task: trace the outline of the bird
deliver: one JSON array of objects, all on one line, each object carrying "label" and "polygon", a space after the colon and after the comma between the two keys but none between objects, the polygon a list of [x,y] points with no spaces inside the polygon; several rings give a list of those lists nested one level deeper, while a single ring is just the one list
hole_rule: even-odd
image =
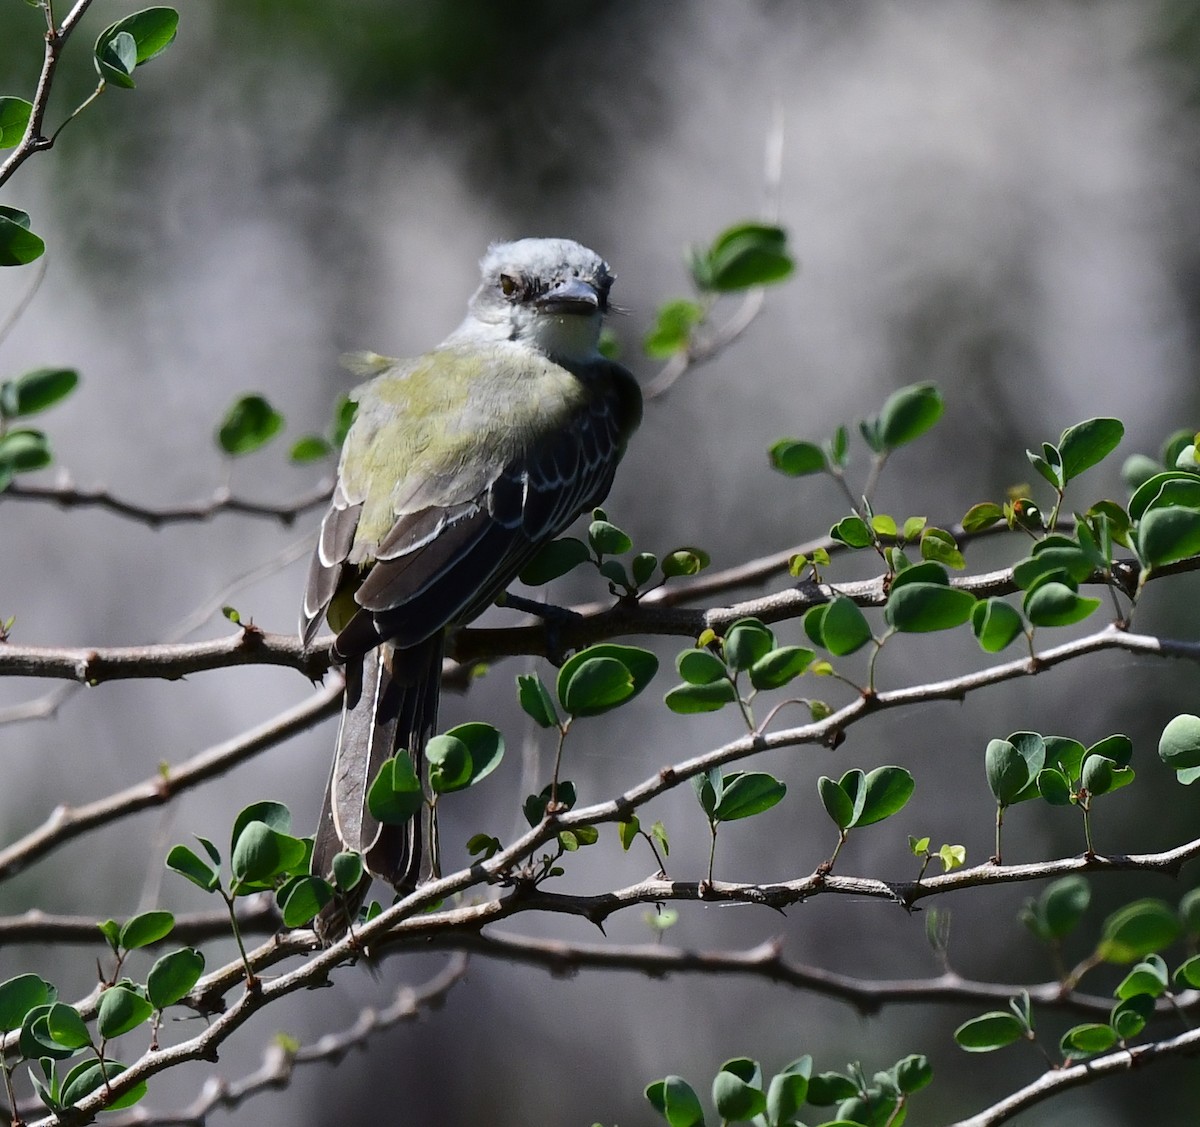
[{"label": "bird", "polygon": [[[642,395],[633,374],[598,350],[614,274],[600,255],[569,238],[525,238],[491,245],[480,263],[480,281],[461,324],[433,351],[404,361],[361,352],[349,364],[368,380],[351,393],[356,409],[341,451],[336,481],[311,562],[300,620],[300,637],[308,649],[326,620],[335,634],[330,657],[344,669],[345,692],[333,763],[314,839],[311,872],[329,880],[334,856],[349,849],[362,855],[366,871],[404,893],[416,887],[422,865],[420,818],[401,825],[379,823],[368,810],[366,793],[384,761],[403,749],[410,756],[419,779],[425,745],[436,730],[445,632],[483,613],[545,544],[606,498],[629,439],[642,419]],[[313,926],[324,943],[336,942],[357,918],[369,880],[324,906]]]}]

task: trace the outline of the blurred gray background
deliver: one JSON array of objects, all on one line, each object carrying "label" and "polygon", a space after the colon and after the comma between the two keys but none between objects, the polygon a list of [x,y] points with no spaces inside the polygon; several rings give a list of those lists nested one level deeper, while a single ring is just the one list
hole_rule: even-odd
[{"label": "blurred gray background", "polygon": [[[260,390],[287,415],[289,437],[325,427],[333,399],[353,382],[336,361],[347,348],[406,355],[429,349],[458,322],[488,241],[539,233],[572,236],[604,253],[617,272],[615,334],[643,381],[657,370],[639,351],[658,302],[688,293],[683,249],[766,207],[763,148],[778,108],[784,143],[778,210],[802,265],[739,344],[651,404],[607,507],[643,550],[701,543],[721,567],[822,534],[845,508],[829,482],[786,480],[767,468],[766,447],[783,435],[818,439],[874,410],[897,385],[935,379],[949,404],[939,428],[892,461],[876,509],[946,523],[1032,474],[1022,452],[1088,415],[1119,415],[1128,426],[1121,452],[1155,451],[1168,431],[1197,424],[1200,7],[1190,0],[1038,0],[578,3],[182,0],[179,41],[137,74],[137,91],[112,90],[7,185],[0,202],[29,210],[48,247],[46,280],[0,350],[0,376],[47,364],[79,367],[83,387],[42,422],[73,476],[151,505],[202,498],[227,478],[212,429],[238,393]],[[869,1074],[913,1050],[930,1054],[937,1079],[910,1121],[934,1123],[970,1113],[1041,1071],[1033,1050],[970,1058],[952,1046],[953,1026],[986,1007],[895,1008],[866,1020],[842,1005],[749,980],[585,974],[567,979],[479,959],[440,1012],[382,1035],[338,1066],[302,1069],[286,1093],[266,1095],[214,1123],[580,1124],[651,1123],[642,1086],[674,1071],[703,1089],[726,1057],[754,1055],[770,1072],[805,1051],[824,1069],[862,1058]],[[808,874],[835,844],[813,784],[820,774],[901,761],[917,775],[918,793],[903,815],[851,838],[838,871],[913,876],[907,833],[965,844],[970,862],[989,856],[992,809],[981,766],[986,740],[1026,727],[1092,741],[1119,729],[1133,736],[1142,784],[1103,802],[1096,822],[1100,850],[1151,851],[1196,836],[1196,797],[1156,770],[1155,739],[1170,715],[1197,710],[1196,670],[1108,655],[951,703],[869,719],[836,752],[799,748],[759,763],[788,781],[788,798],[758,822],[726,826],[717,849],[718,877],[768,880]],[[227,583],[316,528],[315,513],[292,530],[235,515],[156,532],[110,515],[0,502],[0,611],[23,644],[117,644],[162,640]],[[311,691],[295,672],[245,669],[194,676],[182,684],[116,683],[72,695],[53,720],[0,727],[0,826],[6,843],[38,824],[57,803],[95,799],[267,719]],[[67,847],[0,889],[0,909],[127,915],[142,906],[209,907],[201,893],[160,868],[168,845],[198,832],[225,841],[235,811],[252,798],[280,798],[310,830],[334,735],[327,723],[178,803]],[[789,958],[876,978],[937,973],[920,915],[824,896],[789,913],[688,906],[665,941],[693,948],[741,948],[780,935]],[[572,735],[568,768],[584,800],[598,800],[738,733],[732,716],[673,719],[659,703],[669,667],[644,701]],[[477,830],[512,839],[530,778],[545,781],[553,747],[537,743],[514,704],[512,660],[443,709],[444,724],[487,717],[507,732],[511,755],[494,779],[444,810],[448,864]],[[226,1047],[216,1071],[232,1080],[252,1069],[277,1029],[309,1041],[443,965],[433,954],[338,974],[335,988],[272,1008]],[[950,961],[961,973],[1016,983],[1049,978],[1049,963],[1014,917],[1031,887],[954,898]],[[1192,1123],[1198,1113],[1194,1066],[1177,1064],[1072,1094],[1021,1122]],[[990,663],[961,632],[897,644],[879,663],[883,687]],[[41,12],[12,0],[0,7],[0,91],[30,96],[40,61]],[[1006,861],[1080,850],[1075,813],[1030,806],[1012,812]],[[280,442],[232,467],[236,492],[279,502],[309,490],[327,470],[291,467]],[[650,807],[672,834],[671,876],[696,880],[706,864],[708,830],[688,789]],[[610,828],[558,884],[586,891],[638,880],[654,868],[646,850],[623,855]],[[293,629],[305,565],[296,563],[228,600],[268,631]],[[50,117],[55,123],[92,89],[89,42],[131,5],[98,0],[67,55]],[[0,948],[0,978],[34,968],[72,997],[90,987],[89,953]],[[1138,627],[1196,634],[1196,585],[1187,579],[1148,594]],[[1176,898],[1186,884],[1097,881],[1090,923],[1136,893]],[[189,1102],[208,1070],[193,1067],[152,1084],[148,1104],[165,1110]],[[1117,457],[1085,477],[1074,503],[1120,495]],[[586,924],[522,919],[525,932],[598,941]],[[973,572],[1011,563],[1019,548],[994,542],[971,549]],[[20,302],[34,269],[0,272],[0,313]],[[610,923],[616,942],[651,938],[639,911]],[[41,694],[47,683],[0,684],[0,708]],[[597,584],[575,577],[553,589],[555,599],[598,597]],[[837,562],[834,579],[869,574],[870,561]],[[1052,1045],[1067,1020],[1047,1013],[1040,1024]],[[228,631],[218,615],[192,637]]]}]

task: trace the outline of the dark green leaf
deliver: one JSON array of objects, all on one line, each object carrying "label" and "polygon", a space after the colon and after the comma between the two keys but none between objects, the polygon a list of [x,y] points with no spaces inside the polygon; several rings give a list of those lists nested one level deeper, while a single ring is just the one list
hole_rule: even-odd
[{"label": "dark green leaf", "polygon": [[[858,650],[872,638],[870,627],[861,611],[849,597],[839,595],[824,607],[825,612],[820,621],[821,644],[835,656],[845,656]],[[805,621],[807,630],[808,614]]]},{"label": "dark green leaf", "polygon": [[284,418],[261,394],[249,394],[238,399],[229,409],[217,432],[217,441],[220,448],[229,456],[239,456],[258,450],[272,439],[284,428]]},{"label": "dark green leaf", "polygon": [[1114,991],[1115,997],[1122,1000],[1138,996],[1157,998],[1167,991],[1169,983],[1168,967],[1159,955],[1152,955],[1134,966]]},{"label": "dark green leaf", "polygon": [[831,528],[829,535],[833,539],[855,549],[867,548],[872,542],[871,530],[859,516],[853,515],[844,518]]},{"label": "dark green leaf", "polygon": [[616,526],[606,520],[594,520],[589,527],[589,542],[593,551],[600,555],[619,555],[631,550],[632,542],[628,535]]},{"label": "dark green leaf", "polygon": [[653,575],[658,565],[657,557],[652,554],[643,552],[635,556],[631,564],[631,574],[635,585],[640,588],[646,584]]},{"label": "dark green leaf", "polygon": [[727,1122],[744,1122],[763,1112],[766,1107],[766,1100],[761,1088],[761,1077],[756,1085],[751,1079],[738,1074],[743,1070],[730,1067],[743,1063],[739,1061],[732,1061],[723,1066],[713,1080],[712,1091],[713,1102],[719,1115]]},{"label": "dark green leaf", "polygon": [[[300,875],[289,879],[277,894],[284,924],[287,928],[299,928],[308,925],[333,898],[334,892],[332,885],[323,878],[312,875]],[[335,859],[345,857],[351,855],[341,852]]]},{"label": "dark green leaf", "polygon": [[981,531],[995,524],[1004,519],[1004,513],[1002,507],[992,502],[984,502],[972,506],[963,517],[961,522],[964,532],[973,534]]},{"label": "dark green leaf", "polygon": [[159,54],[173,41],[177,33],[178,13],[171,8],[157,7],[145,9],[124,18],[105,29],[97,39],[94,50],[94,61],[98,73],[105,81],[122,88],[133,88],[132,71],[138,66]]},{"label": "dark green leaf", "polygon": [[142,913],[130,919],[121,929],[119,936],[119,946],[127,950],[131,950],[154,944],[166,937],[174,927],[175,921],[174,916],[168,911],[156,910]]},{"label": "dark green leaf", "polygon": [[517,675],[518,696],[521,707],[541,728],[556,728],[559,722],[551,694],[537,673]]},{"label": "dark green leaf", "polygon": [[469,773],[466,785],[473,786],[493,772],[503,759],[505,747],[503,736],[494,726],[484,722],[471,722],[451,728],[444,737],[458,741],[467,749]]},{"label": "dark green leaf", "polygon": [[219,881],[219,874],[202,860],[190,849],[183,845],[176,845],[170,851],[166,859],[166,867],[182,875],[207,892],[210,892],[217,888]]},{"label": "dark green leaf", "polygon": [[1098,463],[1116,448],[1124,434],[1124,427],[1120,420],[1113,418],[1092,418],[1064,430],[1058,444],[1061,455],[1064,482],[1068,482],[1090,467]]},{"label": "dark green leaf", "polygon": [[52,406],[68,396],[79,383],[78,373],[74,369],[42,368],[30,371],[10,381],[6,381],[0,389],[0,415],[11,418],[33,415]]},{"label": "dark green leaf", "polygon": [[1176,969],[1175,976],[1175,981],[1181,988],[1200,988],[1200,953],[1189,958]]},{"label": "dark green leaf", "polygon": [[1177,771],[1190,768],[1200,767],[1200,717],[1189,714],[1182,714],[1173,718],[1165,727],[1160,738],[1158,751],[1161,759],[1171,769]]},{"label": "dark green leaf", "polygon": [[670,1127],[703,1127],[704,1121],[703,1112],[698,1096],[682,1077],[672,1075],[651,1084],[645,1089],[645,1095],[649,1103],[666,1120]]},{"label": "dark green leaf", "polygon": [[4,96],[0,98],[0,149],[11,148],[19,144],[23,138],[33,108],[31,103],[19,97]]},{"label": "dark green leaf", "polygon": [[675,663],[680,676],[688,683],[694,685],[707,685],[727,678],[726,666],[717,656],[707,649],[695,648],[680,652]]},{"label": "dark green leaf", "polygon": [[465,788],[469,783],[471,775],[471,764],[469,750],[464,742],[448,734],[432,737],[428,742],[425,753],[431,790],[435,793],[446,793]]},{"label": "dark green leaf", "polygon": [[989,1052],[1006,1046],[1024,1037],[1024,1028],[1021,1023],[1013,1014],[1000,1011],[993,1011],[963,1023],[954,1033],[955,1040],[960,1047],[969,1052]]},{"label": "dark green leaf", "polygon": [[[105,1082],[112,1083],[126,1069],[126,1065],[113,1061],[87,1060],[70,1070],[63,1080],[60,1098],[62,1105],[69,1106],[76,1104],[103,1086]],[[128,1091],[104,1106],[107,1111],[117,1110],[131,1106],[146,1095],[146,1082],[139,1082]]]},{"label": "dark green leaf", "polygon": [[866,774],[863,786],[864,798],[861,809],[853,823],[855,827],[870,825],[885,819],[902,809],[912,795],[915,785],[913,777],[905,768],[897,766],[881,766]]},{"label": "dark green leaf", "polygon": [[795,1122],[800,1109],[807,1100],[812,1064],[811,1056],[806,1055],[792,1062],[770,1080],[766,1097],[766,1108],[767,1122],[775,1127]]},{"label": "dark green leaf", "polygon": [[1057,571],[1065,573],[1075,583],[1083,582],[1091,575],[1094,568],[1093,562],[1078,545],[1052,546],[1020,561],[1013,567],[1013,577],[1018,586],[1024,590],[1033,588],[1041,576]]},{"label": "dark green leaf", "polygon": [[1071,875],[1052,882],[1044,891],[1039,899],[1044,920],[1051,938],[1062,939],[1075,928],[1090,902],[1090,887],[1084,877]]},{"label": "dark green leaf", "polygon": [[164,955],[157,960],[151,969],[147,981],[147,993],[150,1001],[155,1008],[160,1010],[181,1000],[193,989],[203,972],[205,965],[204,953],[192,948],[183,948]]},{"label": "dark green leaf", "polygon": [[727,678],[706,684],[696,684],[686,683],[669,690],[664,697],[664,702],[670,710],[678,714],[691,714],[715,711],[738,699],[735,687]]},{"label": "dark green leaf", "polygon": [[748,669],[767,654],[774,646],[774,637],[771,631],[756,619],[743,619],[734,623],[728,630],[724,638],[723,649],[726,663],[734,672]]},{"label": "dark green leaf", "polygon": [[1023,632],[1023,621],[1018,611],[998,597],[990,597],[975,604],[971,616],[972,628],[981,648],[988,653],[995,653],[1005,648]]},{"label": "dark green leaf", "polygon": [[246,825],[238,837],[232,853],[231,866],[235,880],[241,885],[263,884],[301,864],[306,856],[306,845],[299,839],[276,830],[264,822],[253,821]]},{"label": "dark green leaf", "polygon": [[108,1040],[121,1036],[149,1019],[153,1015],[154,1007],[148,1000],[129,988],[119,985],[106,989],[101,995],[97,1015],[97,1029],[101,1037]]},{"label": "dark green leaf", "polygon": [[976,604],[975,596],[962,588],[954,588],[937,583],[915,582],[892,587],[885,610],[885,619],[897,630],[903,632],[930,632],[954,628],[968,621]]},{"label": "dark green leaf", "polygon": [[1081,781],[1084,788],[1093,796],[1103,795],[1113,788],[1113,771],[1115,766],[1111,760],[1103,756],[1095,755],[1090,755],[1084,760]]},{"label": "dark green leaf", "polygon": [[717,822],[727,822],[757,815],[774,806],[783,798],[786,792],[786,785],[769,774],[759,772],[732,772],[726,776],[723,790],[712,814]]},{"label": "dark green leaf", "polygon": [[412,761],[406,752],[384,761],[368,792],[368,808],[371,815],[378,821],[385,824],[403,824],[411,819],[422,807],[424,800],[420,782],[415,773]]},{"label": "dark green leaf", "polygon": [[1195,502],[1188,501],[1196,495],[1197,475],[1184,471],[1173,469],[1157,473],[1143,482],[1133,493],[1128,506],[1128,515],[1135,524],[1151,509],[1183,503],[1183,507],[1197,507]]},{"label": "dark green leaf", "polygon": [[1100,604],[1101,599],[1081,596],[1062,582],[1050,581],[1042,584],[1030,593],[1025,600],[1024,611],[1030,622],[1036,626],[1064,626],[1074,624],[1089,616]]},{"label": "dark green leaf", "polygon": [[13,208],[0,206],[0,266],[17,266],[27,264],[37,259],[44,253],[45,247],[43,240],[29,229],[29,214]]},{"label": "dark green leaf", "polygon": [[824,451],[815,443],[792,439],[783,439],[774,443],[769,450],[770,463],[774,469],[788,476],[799,477],[825,471],[829,468]]},{"label": "dark green leaf", "polygon": [[893,1069],[898,1087],[902,1093],[911,1094],[924,1088],[932,1081],[933,1074],[931,1064],[924,1054],[910,1054],[897,1062]]},{"label": "dark green leaf", "polygon": [[1117,1003],[1111,1011],[1109,1023],[1119,1040],[1127,1040],[1137,1037],[1142,1033],[1155,1011],[1155,1001],[1153,996],[1147,993],[1138,993]]},{"label": "dark green leaf", "polygon": [[840,831],[852,827],[856,813],[854,801],[838,782],[823,775],[818,781],[819,796],[826,811]]},{"label": "dark green leaf", "polygon": [[271,800],[265,800],[252,803],[240,810],[235,820],[231,831],[230,846],[232,854],[244,829],[253,822],[259,822],[282,834],[289,834],[291,829],[291,816],[287,805]]},{"label": "dark green leaf", "polygon": [[911,565],[898,573],[893,577],[891,587],[893,591],[897,588],[912,583],[923,583],[949,586],[949,575],[944,566],[936,561],[924,561],[918,564]]},{"label": "dark green leaf", "polygon": [[934,527],[928,527],[923,531],[920,541],[920,549],[923,560],[935,561],[958,570],[965,568],[965,560],[952,534],[946,530]]},{"label": "dark green leaf", "polygon": [[18,473],[32,472],[49,466],[53,459],[48,441],[42,432],[27,428],[19,428],[0,435],[0,487],[6,486],[8,478]]},{"label": "dark green leaf", "polygon": [[816,657],[814,651],[806,648],[794,646],[785,646],[771,650],[751,666],[749,670],[750,682],[756,690],[769,690],[781,687],[802,674]]},{"label": "dark green leaf", "polygon": [[77,1010],[65,1003],[53,1003],[47,1015],[47,1024],[49,1032],[54,1042],[62,1047],[74,1050],[85,1047],[91,1043],[89,1034],[83,1019]]},{"label": "dark green leaf", "polygon": [[1136,533],[1137,553],[1144,567],[1149,568],[1159,567],[1200,554],[1200,510],[1171,507],[1150,509],[1138,523]]},{"label": "dark green leaf", "polygon": [[737,225],[724,231],[705,254],[694,256],[693,275],[699,288],[719,292],[730,292],[781,281],[793,273],[794,263],[786,249],[786,236],[782,228],[752,222]]},{"label": "dark green leaf", "polygon": [[936,386],[930,383],[912,385],[899,389],[888,398],[879,414],[879,437],[884,447],[891,449],[904,445],[914,440],[934,425],[940,418],[944,410],[944,400]]},{"label": "dark green leaf", "polygon": [[359,853],[352,851],[343,851],[336,854],[331,863],[333,883],[340,892],[349,892],[356,888],[362,879],[365,872],[363,858]]},{"label": "dark green leaf", "polygon": [[27,1014],[36,1007],[46,1005],[51,1001],[51,986],[36,974],[26,973],[9,979],[0,984],[0,1032],[5,1033],[11,1032],[21,1027]]},{"label": "dark green leaf", "polygon": [[519,577],[522,583],[531,586],[540,586],[559,578],[590,558],[589,548],[582,541],[571,537],[565,537],[550,542],[542,547],[532,560],[521,572]]},{"label": "dark green leaf", "polygon": [[1064,1054],[1071,1058],[1093,1055],[1111,1049],[1116,1043],[1116,1034],[1108,1024],[1088,1023],[1073,1027],[1064,1034],[1060,1042],[1060,1047]]},{"label": "dark green leaf", "polygon": [[653,653],[640,648],[609,643],[601,643],[578,652],[565,663],[559,671],[556,688],[559,701],[565,711],[574,716],[591,716],[600,714],[620,705],[638,695],[652,679],[658,668],[658,659]]},{"label": "dark green leaf", "polygon": [[1058,806],[1069,805],[1071,800],[1071,780],[1060,770],[1056,768],[1046,768],[1038,773],[1035,781],[1037,790],[1040,795],[1048,804]]},{"label": "dark green leaf", "polygon": [[335,404],[331,423],[330,438],[331,444],[336,448],[340,448],[343,443],[355,416],[358,404],[345,395],[341,395]]},{"label": "dark green leaf", "polygon": [[1096,953],[1107,962],[1121,964],[1134,962],[1168,946],[1177,938],[1180,924],[1175,913],[1164,901],[1156,899],[1143,899],[1129,904],[1110,915],[1103,925],[1101,940]]},{"label": "dark green leaf", "polygon": [[664,557],[661,563],[662,571],[665,578],[671,578],[689,576],[697,574],[711,563],[708,553],[701,549],[693,547],[684,547],[675,550]]}]

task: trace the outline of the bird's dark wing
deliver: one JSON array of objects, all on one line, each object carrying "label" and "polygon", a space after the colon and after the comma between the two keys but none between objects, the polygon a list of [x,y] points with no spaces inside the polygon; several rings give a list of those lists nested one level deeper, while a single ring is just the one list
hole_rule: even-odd
[{"label": "bird's dark wing", "polygon": [[[468,620],[492,603],[542,545],[565,529],[579,514],[601,502],[608,491],[628,433],[623,404],[616,395],[596,396],[564,426],[534,443],[500,469],[478,495],[467,501],[401,514],[376,549],[373,562],[354,598],[363,609],[339,635],[336,651],[343,657],[358,654],[386,639],[401,647],[416,645],[450,623]],[[340,526],[331,529],[330,543],[339,543]],[[326,580],[320,594],[331,587]]]}]

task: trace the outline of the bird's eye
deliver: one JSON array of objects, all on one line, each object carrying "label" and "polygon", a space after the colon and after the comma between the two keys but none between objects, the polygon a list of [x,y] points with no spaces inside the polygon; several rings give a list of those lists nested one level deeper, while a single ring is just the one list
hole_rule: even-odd
[{"label": "bird's eye", "polygon": [[520,287],[516,278],[506,274],[501,274],[499,280],[501,291],[505,297],[513,297],[518,291]]}]

